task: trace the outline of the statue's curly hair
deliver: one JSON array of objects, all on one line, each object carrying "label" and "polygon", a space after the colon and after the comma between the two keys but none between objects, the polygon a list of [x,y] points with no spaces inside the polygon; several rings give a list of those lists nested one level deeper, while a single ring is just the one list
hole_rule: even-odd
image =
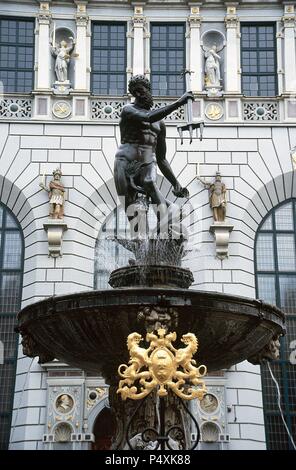
[{"label": "statue's curly hair", "polygon": [[135,75],[130,79],[128,87],[129,92],[134,96],[135,91],[138,85],[144,85],[150,92],[151,90],[151,85],[149,80],[143,75]]}]

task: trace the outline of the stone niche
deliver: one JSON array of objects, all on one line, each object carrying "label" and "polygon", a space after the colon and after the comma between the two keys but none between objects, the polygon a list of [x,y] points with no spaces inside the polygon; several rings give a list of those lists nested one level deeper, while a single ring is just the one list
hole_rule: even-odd
[{"label": "stone niche", "polygon": [[[58,47],[63,40],[67,42],[69,46],[77,36],[75,32],[76,28],[74,22],[69,22],[58,20],[52,23],[50,35],[50,39],[54,47]],[[59,93],[58,88],[54,86],[53,89],[54,93],[64,95],[69,93],[69,91],[75,87],[74,79],[75,61],[73,53],[68,66],[68,75],[69,85],[66,91],[61,90]],[[51,83],[54,84],[58,81],[55,74],[55,57],[52,56],[51,63]]]},{"label": "stone niche", "polygon": [[[201,39],[201,43],[203,58],[203,87],[209,97],[217,97],[222,96],[223,91],[224,87],[224,51],[226,43],[225,35],[217,29],[208,29],[202,33]],[[220,58],[216,60],[219,67],[220,73],[220,80],[213,85],[207,75],[206,70],[206,62],[208,58],[209,52],[213,47],[216,46],[216,53]]]}]

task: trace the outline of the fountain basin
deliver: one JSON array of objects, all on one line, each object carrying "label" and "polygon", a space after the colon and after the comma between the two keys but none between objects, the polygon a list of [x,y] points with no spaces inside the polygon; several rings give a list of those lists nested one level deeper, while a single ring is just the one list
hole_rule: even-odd
[{"label": "fountain basin", "polygon": [[[102,375],[110,385],[118,382],[117,370],[119,365],[128,361],[128,353],[126,345],[127,336],[132,332],[137,331],[145,337],[146,331],[139,312],[145,307],[155,306],[174,310],[178,315],[176,331],[179,339],[187,332],[195,333],[199,341],[199,349],[195,358],[198,364],[205,364],[210,372],[232,366],[257,354],[276,336],[284,334],[284,315],[277,307],[252,299],[216,293],[184,289],[146,288],[133,288],[93,291],[49,298],[26,307],[18,314],[18,331],[22,334],[24,354],[31,357],[40,356],[41,363],[56,358],[72,366],[76,366],[94,375]],[[176,343],[176,347],[182,347],[182,343]]]},{"label": "fountain basin", "polygon": [[194,281],[193,273],[188,269],[187,269],[178,266],[168,265],[137,265],[119,268],[113,271],[110,276],[109,283],[113,288],[126,288],[131,286],[136,287],[152,287],[173,288],[180,287],[178,288],[188,289]]}]

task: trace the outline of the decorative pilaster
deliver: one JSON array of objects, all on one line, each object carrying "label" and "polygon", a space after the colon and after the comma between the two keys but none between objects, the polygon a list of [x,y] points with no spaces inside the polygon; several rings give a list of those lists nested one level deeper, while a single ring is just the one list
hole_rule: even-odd
[{"label": "decorative pilaster", "polygon": [[291,4],[284,5],[284,16],[282,17],[282,21],[284,29],[284,84],[285,82],[284,91],[286,93],[291,93],[295,94],[296,90],[296,59],[295,36],[295,24],[296,26],[295,17],[295,6]]},{"label": "decorative pilaster", "polygon": [[86,92],[88,91],[87,69],[88,67],[88,48],[87,41],[88,43],[87,32],[89,18],[87,14],[87,8],[88,0],[74,0],[77,6],[76,19],[76,26],[77,30],[76,35],[76,52],[78,55],[75,62],[75,80],[74,87],[75,91]]},{"label": "decorative pilaster", "polygon": [[225,24],[227,32],[227,38],[226,61],[226,78],[225,93],[240,93],[240,73],[239,50],[240,46],[239,41],[239,19],[237,15],[236,7],[237,3],[227,4],[227,13],[225,17]]},{"label": "decorative pilaster", "polygon": [[146,22],[143,12],[143,6],[135,4],[134,9],[134,15],[132,19],[133,39],[133,65],[132,63],[133,71],[133,75],[141,74],[142,76],[144,73],[144,30]]},{"label": "decorative pilaster", "polygon": [[37,91],[47,91],[51,89],[50,76],[51,59],[50,50],[50,27],[52,16],[50,10],[50,4],[51,0],[44,1],[40,1],[40,7],[37,19],[38,19],[38,30],[37,65]]},{"label": "decorative pilaster", "polygon": [[191,72],[191,89],[193,93],[197,93],[202,91],[202,55],[200,37],[200,28],[202,19],[200,15],[200,7],[196,4],[190,7],[190,15],[188,16],[189,36],[189,69]]}]

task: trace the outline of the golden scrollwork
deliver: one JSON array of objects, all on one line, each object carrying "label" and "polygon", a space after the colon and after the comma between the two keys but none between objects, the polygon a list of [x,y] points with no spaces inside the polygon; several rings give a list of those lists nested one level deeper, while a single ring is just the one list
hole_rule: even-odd
[{"label": "golden scrollwork", "polygon": [[142,348],[139,344],[143,339],[141,335],[135,332],[130,334],[127,339],[127,345],[130,355],[129,365],[123,364],[119,366],[118,372],[122,380],[120,380],[117,392],[124,401],[128,398],[135,400],[142,399],[150,393],[154,388],[158,387],[157,393],[162,398],[168,394],[168,389],[170,389],[182,399],[189,400],[196,398],[201,400],[207,392],[204,380],[200,379],[207,373],[207,368],[203,365],[196,367],[196,361],[192,358],[198,348],[198,341],[195,335],[191,333],[183,334],[181,340],[186,346],[177,350],[172,344],[177,338],[176,333],[167,333],[165,329],[161,328],[157,331],[157,335],[153,333],[147,333],[146,337],[146,341],[150,343],[149,349]]}]

